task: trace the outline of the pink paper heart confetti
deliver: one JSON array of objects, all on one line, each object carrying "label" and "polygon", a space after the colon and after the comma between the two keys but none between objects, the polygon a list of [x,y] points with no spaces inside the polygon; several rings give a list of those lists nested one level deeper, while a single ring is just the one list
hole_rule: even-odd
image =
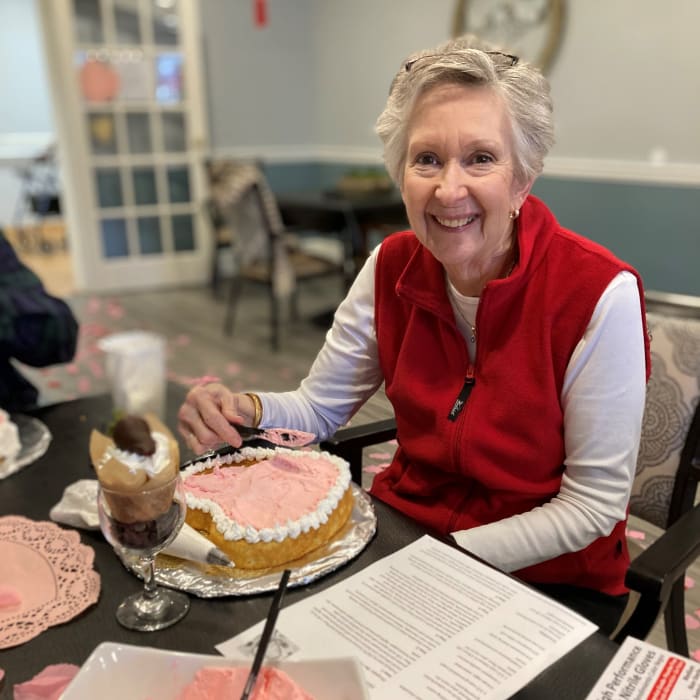
[{"label": "pink paper heart confetti", "polygon": [[93,376],[98,379],[103,378],[105,373],[103,366],[100,362],[95,359],[91,359],[88,364],[90,370]]},{"label": "pink paper heart confetti", "polygon": [[114,302],[110,302],[107,307],[107,312],[108,316],[114,319],[120,319],[124,317],[125,313],[124,308],[119,304]]},{"label": "pink paper heart confetti", "polygon": [[687,613],[685,616],[685,625],[688,630],[694,630],[700,628],[700,620],[696,617]]},{"label": "pink paper heart confetti", "polygon": [[0,585],[0,609],[14,607],[18,605],[22,602],[22,597],[19,591],[14,587],[7,585]]},{"label": "pink paper heart confetti", "polygon": [[390,463],[385,463],[374,465],[370,465],[363,468],[363,472],[371,474],[377,474],[383,471],[388,467]]}]

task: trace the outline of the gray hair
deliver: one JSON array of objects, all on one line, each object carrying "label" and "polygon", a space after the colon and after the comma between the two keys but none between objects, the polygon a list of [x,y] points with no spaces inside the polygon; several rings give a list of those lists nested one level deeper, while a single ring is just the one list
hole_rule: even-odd
[{"label": "gray hair", "polygon": [[514,157],[514,174],[517,181],[524,183],[533,179],[542,172],[544,159],[554,142],[554,131],[549,83],[536,67],[519,59],[513,64],[515,57],[505,53],[472,35],[466,35],[442,44],[436,48],[412,54],[404,63],[392,82],[386,106],[376,121],[375,129],[384,144],[384,160],[388,173],[397,184],[402,185],[404,165],[407,153],[408,124],[416,100],[424,93],[437,85],[460,84],[491,88],[503,98],[511,123]]}]

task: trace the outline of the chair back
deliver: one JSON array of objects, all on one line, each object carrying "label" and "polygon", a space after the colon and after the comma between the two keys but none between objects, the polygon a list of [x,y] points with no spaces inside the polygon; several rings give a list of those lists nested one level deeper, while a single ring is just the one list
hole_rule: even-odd
[{"label": "chair back", "polygon": [[674,317],[650,311],[646,314],[651,337],[651,357],[652,367],[647,393],[639,454],[630,503],[631,513],[660,527],[666,529],[694,505],[698,483],[697,470],[693,465],[700,437],[700,319]]},{"label": "chair back", "polygon": [[256,163],[225,160],[210,162],[209,167],[211,206],[225,222],[231,233],[235,267],[242,272],[249,266],[261,263],[267,268],[262,274],[272,280],[274,293],[277,297],[290,295],[295,285],[294,271],[289,261],[284,241],[285,230],[276,199],[260,166]]}]

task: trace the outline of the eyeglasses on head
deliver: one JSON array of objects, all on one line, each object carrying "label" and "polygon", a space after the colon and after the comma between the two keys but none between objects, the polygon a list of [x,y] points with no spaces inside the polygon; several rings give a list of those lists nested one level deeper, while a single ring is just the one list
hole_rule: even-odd
[{"label": "eyeglasses on head", "polygon": [[[505,67],[514,67],[519,61],[519,56],[499,51],[485,51],[485,53],[493,58],[495,64],[496,60],[500,60]],[[415,64],[431,58],[438,58],[444,56],[457,56],[462,54],[459,52],[450,52],[452,53],[438,54],[429,54],[407,61],[404,66],[405,72],[410,72]]]}]

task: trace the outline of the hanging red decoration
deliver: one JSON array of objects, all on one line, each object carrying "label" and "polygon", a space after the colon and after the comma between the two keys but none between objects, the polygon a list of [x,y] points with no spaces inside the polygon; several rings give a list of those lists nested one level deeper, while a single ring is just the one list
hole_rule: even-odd
[{"label": "hanging red decoration", "polygon": [[258,28],[265,27],[267,24],[268,19],[267,12],[267,4],[266,0],[254,0],[254,12],[255,24]]}]

